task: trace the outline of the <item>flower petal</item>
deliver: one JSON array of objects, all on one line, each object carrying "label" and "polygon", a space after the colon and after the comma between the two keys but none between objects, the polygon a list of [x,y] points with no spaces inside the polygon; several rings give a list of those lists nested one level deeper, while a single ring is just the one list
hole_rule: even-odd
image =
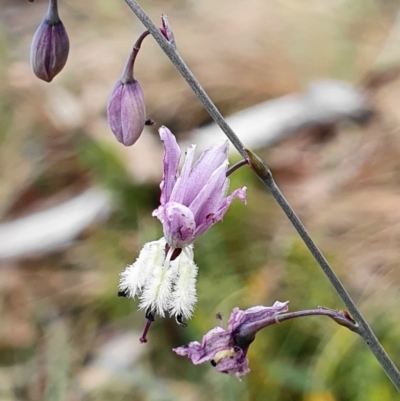
[{"label": "flower petal", "polygon": [[194,234],[195,238],[199,237],[201,235],[215,223],[222,220],[224,215],[227,211],[230,205],[235,198],[239,198],[246,205],[246,186],[241,189],[237,189],[230,195],[221,202],[218,209],[213,213],[209,213],[206,217],[201,223],[197,225],[196,230]]},{"label": "flower petal", "polygon": [[242,324],[250,323],[254,322],[273,317],[274,319],[277,314],[289,311],[288,308],[289,301],[283,302],[276,301],[271,307],[259,306],[252,307],[244,311],[244,317],[242,321]]},{"label": "flower petal", "polygon": [[172,190],[176,182],[177,175],[180,156],[181,152],[175,137],[167,127],[163,126],[159,129],[160,138],[163,142],[164,148],[164,155],[163,164],[164,168],[163,177],[160,185],[161,193],[160,201],[161,205],[163,205],[168,202],[172,192]]},{"label": "flower petal", "polygon": [[193,201],[189,206],[195,217],[196,225],[199,225],[205,221],[208,214],[219,209],[220,203],[225,190],[226,172],[228,162],[225,161],[214,171],[209,179],[202,188]]},{"label": "flower petal", "polygon": [[[245,310],[243,315],[239,316],[236,310],[234,310],[230,317],[229,328],[234,334],[235,338],[241,337],[250,339],[253,338],[258,331],[270,325],[277,323],[276,316],[279,314],[287,311],[289,301],[283,302],[276,301],[272,307],[256,306]],[[236,323],[240,320],[239,324]]]},{"label": "flower petal", "polygon": [[184,202],[185,195],[189,189],[189,176],[191,169],[195,151],[196,145],[191,145],[187,150],[183,166],[182,167],[181,173],[174,186],[169,200],[177,202],[183,204],[187,206]]},{"label": "flower petal", "polygon": [[235,307],[232,311],[229,319],[228,328],[229,331],[232,332],[241,324],[245,315],[245,311],[242,310],[237,307]]},{"label": "flower petal", "polygon": [[225,139],[224,141],[217,143],[207,150],[202,153],[199,158],[193,166],[190,174],[189,187],[184,198],[183,203],[187,205],[191,204],[197,195],[206,184],[215,170],[221,166],[221,164],[228,160],[229,142]]},{"label": "flower petal", "polygon": [[174,352],[181,356],[187,356],[193,364],[200,364],[206,361],[213,359],[216,353],[222,351],[231,349],[233,345],[231,337],[231,333],[225,330],[220,327],[216,327],[208,332],[202,339],[202,344],[196,342],[191,342],[187,345],[173,349]]},{"label": "flower petal", "polygon": [[153,216],[156,216],[161,222],[163,226],[164,235],[168,244],[172,247],[177,248],[182,248],[193,242],[194,233],[196,226],[192,211],[187,207],[176,202],[170,201],[165,206],[161,206],[153,212]]},{"label": "flower petal", "polygon": [[[215,358],[214,360],[216,363],[216,368],[218,372],[229,374],[234,374],[240,381],[242,377],[250,372],[250,370],[248,367],[248,360],[244,351],[238,347],[233,347],[233,354],[224,357],[218,358],[218,362]],[[216,357],[220,356],[217,353]]]}]

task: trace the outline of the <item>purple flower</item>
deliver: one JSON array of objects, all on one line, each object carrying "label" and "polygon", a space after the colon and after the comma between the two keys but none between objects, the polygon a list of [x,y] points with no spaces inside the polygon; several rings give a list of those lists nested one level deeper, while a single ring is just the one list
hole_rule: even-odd
[{"label": "purple flower", "polygon": [[50,0],[46,17],[37,30],[34,36],[31,47],[31,65],[34,72],[37,77],[47,82],[51,82],[54,77],[62,70],[66,63],[69,52],[69,41],[67,33],[64,26],[59,17],[57,4],[57,0]]},{"label": "purple flower", "polygon": [[226,330],[221,327],[216,327],[203,336],[202,343],[192,342],[187,345],[172,350],[179,355],[188,357],[194,365],[200,364],[206,361],[210,361],[220,373],[235,374],[238,379],[250,372],[248,365],[247,352],[250,345],[254,340],[257,332],[263,328],[273,324],[277,323],[276,316],[288,310],[288,301],[282,303],[277,301],[272,307],[256,306],[243,311],[235,307],[231,314],[229,321],[228,329]]},{"label": "purple flower", "polygon": [[131,146],[138,140],[144,128],[146,121],[146,114],[144,96],[138,81],[134,78],[133,71],[134,64],[138,50],[134,47],[125,66],[122,76],[115,86],[109,99],[107,109],[108,121],[111,129],[118,141],[126,146]]},{"label": "purple flower", "polygon": [[246,187],[234,190],[230,196],[225,197],[229,186],[229,181],[226,176],[228,164],[228,157],[229,141],[218,143],[202,153],[196,163],[192,166],[196,146],[192,145],[187,150],[185,160],[180,174],[178,177],[178,166],[181,152],[174,135],[164,126],[159,129],[160,137],[164,144],[164,169],[163,178],[160,186],[161,190],[160,206],[152,213],[163,223],[164,236],[169,246],[173,248],[183,248],[193,243],[197,238],[218,221],[221,221],[233,200],[237,197],[246,204]]}]

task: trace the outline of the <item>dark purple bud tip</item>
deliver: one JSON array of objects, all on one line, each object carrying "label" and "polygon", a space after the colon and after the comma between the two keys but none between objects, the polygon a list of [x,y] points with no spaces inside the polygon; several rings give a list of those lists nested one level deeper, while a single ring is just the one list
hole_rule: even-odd
[{"label": "dark purple bud tip", "polygon": [[154,120],[150,119],[146,119],[145,124],[147,126],[152,126],[156,125],[156,122]]},{"label": "dark purple bud tip", "polygon": [[126,146],[131,146],[138,140],[144,128],[146,120],[145,114],[146,116],[144,97],[143,93],[138,81],[134,80],[135,81],[124,83],[118,81],[109,99],[107,109],[109,125],[117,140]]},{"label": "dark purple bud tip", "polygon": [[69,41],[67,33],[63,24],[59,18],[56,0],[50,0],[48,11],[46,17],[37,30],[34,36],[31,47],[31,65],[34,72],[37,77],[47,82],[51,82],[56,75],[63,69],[67,61],[69,52]]}]

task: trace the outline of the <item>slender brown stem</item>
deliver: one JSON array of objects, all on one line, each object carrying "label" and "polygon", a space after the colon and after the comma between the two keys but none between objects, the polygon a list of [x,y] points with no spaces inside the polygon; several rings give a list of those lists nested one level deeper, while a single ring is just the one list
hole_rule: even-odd
[{"label": "slender brown stem", "polygon": [[137,55],[138,54],[141,47],[143,40],[151,33],[147,30],[141,34],[135,43],[133,47],[130,63],[131,63],[132,72],[133,70],[133,68]]},{"label": "slender brown stem", "polygon": [[247,165],[249,165],[249,160],[247,159],[243,159],[233,165],[228,169],[226,173],[226,177],[228,177],[234,172],[241,167]]},{"label": "slender brown stem", "polygon": [[141,337],[140,338],[140,342],[143,343],[147,343],[147,335],[151,325],[153,321],[149,320],[147,320],[146,324]]}]

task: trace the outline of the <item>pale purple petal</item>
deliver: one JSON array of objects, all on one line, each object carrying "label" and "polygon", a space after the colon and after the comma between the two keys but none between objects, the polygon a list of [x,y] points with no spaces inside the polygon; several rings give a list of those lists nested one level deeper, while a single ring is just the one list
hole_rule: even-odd
[{"label": "pale purple petal", "polygon": [[172,192],[172,190],[176,182],[177,175],[178,171],[179,161],[181,152],[175,137],[167,127],[163,126],[159,129],[160,138],[163,142],[164,146],[164,155],[163,164],[164,168],[163,177],[160,185],[161,191],[160,203],[163,205],[168,202]]},{"label": "pale purple petal", "polygon": [[237,307],[235,307],[232,311],[229,320],[228,327],[228,331],[233,332],[242,322],[245,315],[245,311],[242,310]]},{"label": "pale purple petal", "polygon": [[196,226],[193,213],[189,208],[176,202],[170,201],[163,207],[156,210],[153,214],[159,218],[163,225],[164,235],[168,244],[175,248],[182,248],[192,243],[195,229]]},{"label": "pale purple petal", "polygon": [[187,150],[183,166],[182,167],[181,173],[174,186],[169,200],[172,201],[178,202],[187,206],[184,202],[185,195],[189,190],[189,176],[192,166],[192,164],[195,152],[196,145],[191,145]]},{"label": "pale purple petal", "polygon": [[234,374],[240,381],[242,377],[250,372],[250,370],[248,367],[248,360],[244,351],[238,347],[234,347],[234,354],[229,357],[223,358],[217,362],[216,367],[217,371],[228,374]]},{"label": "pale purple petal", "polygon": [[229,143],[227,140],[216,144],[202,153],[197,161],[193,166],[190,175],[189,188],[187,192],[183,203],[187,205],[191,204],[197,195],[207,182],[215,170],[224,162],[228,160]]},{"label": "pale purple petal", "polygon": [[226,179],[226,170],[228,163],[225,161],[216,169],[189,206],[195,216],[196,224],[199,225],[204,221],[210,212],[218,210],[222,195],[225,188],[224,184]]},{"label": "pale purple petal", "polygon": [[239,198],[246,205],[246,186],[241,189],[237,189],[220,203],[218,210],[205,216],[205,220],[197,225],[195,233],[195,238],[197,238],[201,235],[215,223],[222,220],[224,215],[227,211],[230,205],[235,198]]},{"label": "pale purple petal", "polygon": [[145,126],[146,114],[144,97],[143,92],[137,80],[134,82],[122,85],[121,108],[121,114],[120,116],[122,128],[122,137],[117,139],[126,146],[131,146],[138,140]]},{"label": "pale purple petal", "polygon": [[244,316],[241,317],[241,321],[239,325],[237,325],[237,317],[232,313],[229,325],[230,330],[231,326],[235,326],[234,330],[236,336],[247,337],[251,338],[261,329],[273,324],[277,323],[276,318],[278,314],[288,311],[288,301],[282,303],[277,301],[270,307],[258,306],[250,308],[244,311]]},{"label": "pale purple petal", "polygon": [[289,301],[283,302],[276,301],[271,307],[259,306],[255,306],[244,311],[244,317],[242,321],[242,324],[255,322],[272,317],[275,318],[277,314],[289,311],[288,308]]},{"label": "pale purple petal", "polygon": [[108,120],[111,129],[118,141],[122,143],[123,139],[122,125],[121,116],[121,102],[122,104],[123,87],[125,86],[118,81],[113,90],[108,102],[107,108]]},{"label": "pale purple petal", "polygon": [[201,344],[197,342],[192,342],[187,345],[173,349],[174,352],[181,356],[187,356],[193,364],[200,364],[213,358],[217,352],[231,349],[233,345],[231,333],[225,330],[220,327],[216,327],[207,333],[203,338]]}]

